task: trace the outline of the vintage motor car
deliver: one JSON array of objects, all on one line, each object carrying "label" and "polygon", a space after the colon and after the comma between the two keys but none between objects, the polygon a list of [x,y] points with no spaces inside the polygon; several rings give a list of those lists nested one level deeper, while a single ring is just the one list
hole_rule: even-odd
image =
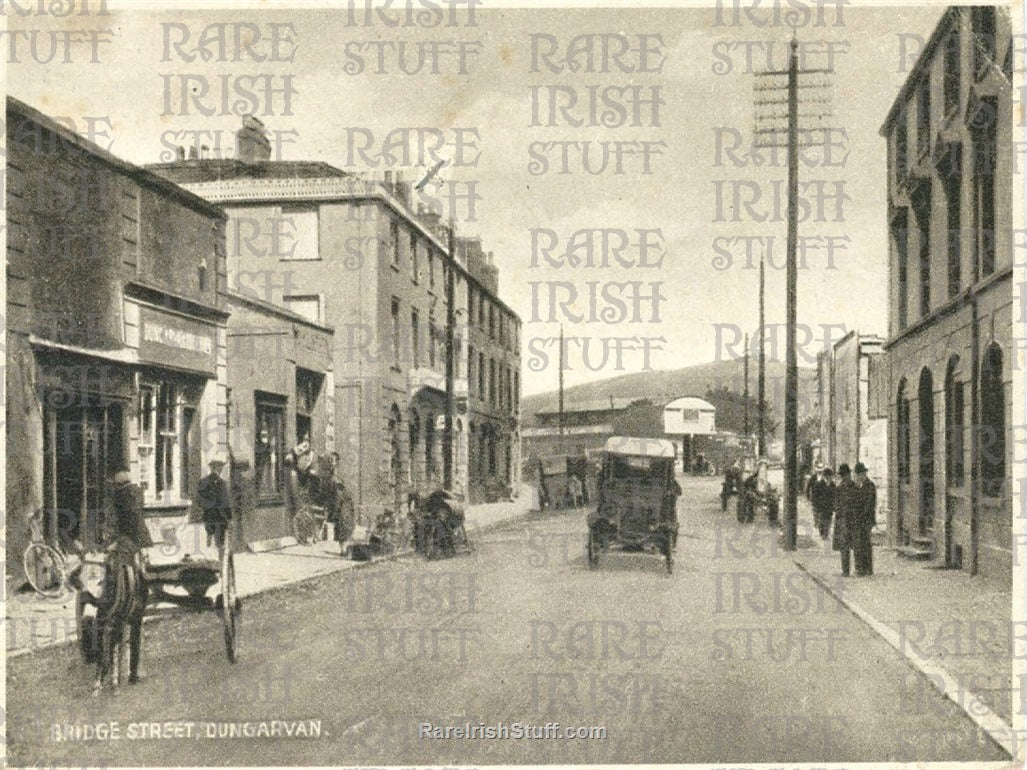
[{"label": "vintage motor car", "polygon": [[673,570],[673,553],[676,546],[677,528],[676,502],[681,490],[674,477],[676,449],[672,442],[664,439],[613,436],[605,442],[598,484],[598,505],[588,516],[587,560],[591,569],[597,567],[600,554],[615,548],[626,551],[648,551],[664,556],[668,574]]}]

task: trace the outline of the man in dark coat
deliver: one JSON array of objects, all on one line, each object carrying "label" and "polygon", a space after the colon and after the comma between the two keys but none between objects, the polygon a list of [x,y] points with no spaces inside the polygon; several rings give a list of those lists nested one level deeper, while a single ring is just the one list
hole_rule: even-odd
[{"label": "man in dark coat", "polygon": [[840,464],[838,471],[838,482],[834,490],[835,529],[832,543],[834,550],[840,551],[841,557],[842,576],[850,576],[850,559],[853,546],[852,539],[854,517],[851,513],[852,490],[853,484],[851,477],[851,470],[847,464]]},{"label": "man in dark coat", "polygon": [[109,507],[108,519],[106,523],[108,540],[126,543],[131,549],[138,550],[152,546],[153,542],[143,516],[143,490],[132,482],[128,470],[122,469],[114,474],[108,497]]},{"label": "man in dark coat", "polygon": [[873,574],[871,531],[876,523],[876,486],[867,478],[867,469],[861,461],[854,467],[854,480],[851,490],[849,514],[851,521],[849,527],[857,576],[869,576]]},{"label": "man in dark coat", "polygon": [[226,463],[222,458],[216,457],[209,462],[210,473],[202,478],[198,485],[197,499],[201,510],[203,523],[208,536],[208,546],[213,540],[220,552],[224,545],[228,525],[231,519],[231,505],[227,482],[220,475]]},{"label": "man in dark coat", "polygon": [[809,492],[809,498],[812,506],[817,527],[821,537],[825,541],[829,538],[834,508],[834,496],[833,471],[830,467],[821,470],[819,477],[815,478],[810,485]]}]

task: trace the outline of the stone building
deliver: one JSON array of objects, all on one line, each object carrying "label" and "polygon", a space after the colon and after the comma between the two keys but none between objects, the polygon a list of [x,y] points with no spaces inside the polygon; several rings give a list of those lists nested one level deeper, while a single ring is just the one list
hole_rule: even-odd
[{"label": "stone building", "polygon": [[226,387],[225,216],[218,207],[154,174],[119,159],[26,104],[7,97],[7,411],[7,565],[17,572],[30,534],[28,515],[43,511],[43,536],[66,547],[76,541],[92,547],[101,539],[107,485],[115,471],[125,468],[144,490],[146,520],[157,539],[163,524],[182,522],[190,513],[197,482],[209,457],[226,451],[225,416]]},{"label": "stone building", "polygon": [[1012,145],[1013,107],[1011,82],[1013,50],[1009,12],[1001,7],[949,7],[928,41],[881,127],[888,153],[887,206],[890,239],[889,334],[886,344],[889,390],[889,490],[893,538],[942,564],[1009,580],[1011,573],[1011,461],[1012,390],[1016,352],[1012,337],[1013,204]]},{"label": "stone building", "polygon": [[[413,188],[387,172],[384,181],[362,178],[320,162],[273,161],[262,124],[247,116],[239,135],[237,159],[192,158],[150,167],[153,171],[224,207],[228,215],[227,269],[231,292],[291,310],[334,329],[332,352],[335,451],[340,455],[341,477],[353,494],[361,521],[366,523],[385,507],[404,509],[409,492],[423,493],[442,487],[445,464],[443,449],[446,405],[447,322],[453,320],[453,487],[475,500],[484,498],[478,487],[506,464],[505,445],[515,452],[516,426],[488,400],[499,395],[498,372],[470,392],[468,373],[480,378],[482,354],[487,354],[486,369],[495,370],[501,357],[479,336],[471,363],[469,336],[492,323],[490,339],[496,338],[502,307],[493,285],[481,279],[490,273],[486,257],[469,245],[451,249],[452,233],[436,212],[418,204]],[[476,431],[487,423],[494,443],[485,443],[487,466],[468,476],[469,457],[482,450],[469,444],[472,412]],[[502,362],[520,370],[516,349]],[[476,324],[470,324],[469,308],[473,299]]]}]

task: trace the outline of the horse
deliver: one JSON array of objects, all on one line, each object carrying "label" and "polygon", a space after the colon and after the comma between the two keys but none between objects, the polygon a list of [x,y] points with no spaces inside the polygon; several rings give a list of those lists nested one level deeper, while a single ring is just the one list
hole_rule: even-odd
[{"label": "horse", "polygon": [[138,682],[138,668],[141,648],[142,622],[148,599],[148,590],[141,552],[130,542],[119,540],[109,550],[106,558],[102,592],[97,598],[96,631],[96,674],[92,694],[98,695],[107,679],[111,679],[112,687],[121,683],[124,648],[128,642],[129,668],[128,682],[132,684]]}]

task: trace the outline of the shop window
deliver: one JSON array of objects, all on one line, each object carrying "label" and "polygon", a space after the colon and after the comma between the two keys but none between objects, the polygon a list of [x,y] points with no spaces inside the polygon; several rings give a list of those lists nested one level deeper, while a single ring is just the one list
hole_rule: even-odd
[{"label": "shop window", "polygon": [[137,454],[139,465],[139,483],[143,490],[145,502],[171,504],[184,502],[188,500],[198,461],[196,456],[199,448],[193,441],[195,429],[195,407],[186,400],[182,387],[172,382],[151,382],[140,385],[138,401],[138,431]]},{"label": "shop window", "polygon": [[278,247],[282,260],[320,260],[319,239],[319,213],[317,206],[298,205],[296,206],[283,206],[282,213],[281,242]]},{"label": "shop window", "polygon": [[1005,417],[1006,409],[1002,367],[1002,351],[997,345],[993,344],[986,351],[982,365],[981,378],[981,430],[980,441],[982,493],[990,497],[997,497],[1001,495],[1006,473],[1005,457],[1006,453],[1006,421]]},{"label": "shop window", "polygon": [[255,398],[255,424],[254,469],[255,483],[260,501],[266,503],[276,503],[281,501],[284,493],[285,471],[284,472],[286,399],[268,394],[258,394]]},{"label": "shop window", "polygon": [[296,437],[298,441],[313,440],[313,416],[320,393],[323,379],[322,375],[309,370],[297,368],[296,373]]}]

